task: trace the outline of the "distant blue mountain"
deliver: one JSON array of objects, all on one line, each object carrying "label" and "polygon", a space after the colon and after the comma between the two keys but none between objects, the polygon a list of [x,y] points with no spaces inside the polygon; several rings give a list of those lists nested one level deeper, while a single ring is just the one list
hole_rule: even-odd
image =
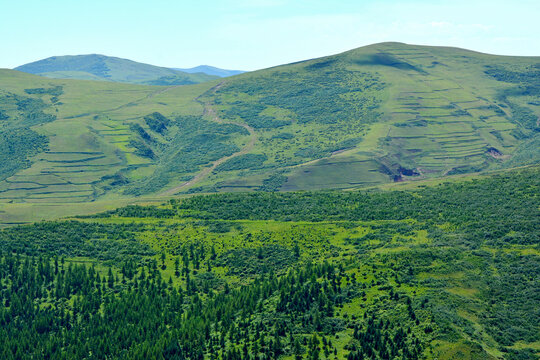
[{"label": "distant blue mountain", "polygon": [[202,65],[191,68],[184,69],[180,68],[174,68],[172,69],[188,73],[204,73],[208,75],[212,75],[222,77],[227,77],[240,74],[246,72],[241,70],[229,70],[217,68],[212,66],[205,65]]},{"label": "distant blue mountain", "polygon": [[217,79],[218,76],[205,74],[201,72],[197,73],[189,73],[167,68],[136,62],[131,60],[97,54],[87,54],[89,55],[61,56],[56,56],[19,66],[15,70],[34,74],[52,78],[92,80],[111,81],[152,85],[183,85],[199,83]]}]

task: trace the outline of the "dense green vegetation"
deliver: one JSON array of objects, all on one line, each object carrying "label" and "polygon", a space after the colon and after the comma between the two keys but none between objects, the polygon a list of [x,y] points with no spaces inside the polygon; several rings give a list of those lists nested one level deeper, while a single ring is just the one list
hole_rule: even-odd
[{"label": "dense green vegetation", "polygon": [[[7,92],[5,93],[0,93],[0,182],[15,174],[21,170],[27,168],[31,165],[30,158],[35,155],[47,149],[48,137],[41,135],[30,129],[31,126],[47,123],[56,120],[56,116],[43,112],[48,107],[42,100]],[[54,98],[62,93],[62,87],[58,87],[47,89],[42,88],[34,89],[25,89],[27,94],[47,94]]]},{"label": "dense green vegetation", "polygon": [[48,94],[57,97],[63,94],[63,87],[61,86],[53,86],[55,87],[47,88],[41,88],[25,89],[26,94],[38,94],[42,95],[43,94]]},{"label": "dense green vegetation", "polygon": [[[518,84],[518,87],[508,88],[500,92],[499,99],[507,104],[511,107],[513,115],[511,119],[526,129],[540,131],[540,124],[536,115],[530,108],[516,104],[511,97],[516,97],[528,96],[537,98],[540,97],[540,63],[522,67],[517,69],[513,69],[508,67],[487,66],[486,74],[490,75],[499,81],[516,84]],[[535,102],[529,102],[529,105],[535,105]]]},{"label": "dense green vegetation", "polygon": [[[506,244],[533,245],[538,242],[538,218],[531,216],[531,212],[539,215],[537,204],[540,191],[537,171],[526,171],[520,179],[525,189],[517,189],[513,182],[515,175],[495,175],[488,181],[473,180],[469,183],[457,183],[425,188],[413,193],[401,191],[368,193],[358,192],[348,193],[336,192],[270,193],[236,194],[232,193],[194,197],[177,201],[171,200],[173,209],[184,215],[202,219],[304,221],[358,221],[415,219],[419,221],[442,226],[447,223],[460,223],[460,242],[476,247],[483,243],[498,246]],[[451,240],[433,229],[441,246]],[[485,206],[484,202],[497,188],[497,195],[495,199],[489,199],[490,206]],[[476,201],[467,201],[472,198],[478,198],[480,193],[483,198]]]},{"label": "dense green vegetation", "polygon": [[88,257],[106,261],[115,261],[124,260],[125,254],[140,260],[140,256],[146,256],[156,254],[148,246],[137,241],[135,234],[145,228],[141,226],[110,224],[89,224],[73,221],[67,222],[39,223],[31,227],[16,228],[6,233],[2,233],[2,247],[4,251],[22,253],[30,255],[40,255],[47,253],[74,258],[75,257]]},{"label": "dense green vegetation", "polygon": [[170,120],[158,112],[154,112],[154,113],[148,115],[144,117],[144,119],[149,128],[153,131],[157,133],[162,134],[167,130],[167,126],[171,125],[170,124]]},{"label": "dense green vegetation", "polygon": [[47,145],[47,138],[38,134],[30,129],[9,129],[0,131],[0,180],[4,180],[20,170],[30,166],[29,157],[38,153],[46,149]]},{"label": "dense green vegetation", "polygon": [[[217,105],[221,103],[221,99],[227,95],[246,94],[258,100],[255,104],[248,102],[234,103],[235,106],[224,112],[224,117],[234,119],[238,116],[254,127],[279,127],[290,123],[278,122],[273,126],[271,117],[259,115],[270,106],[275,106],[284,108],[290,111],[290,121],[303,123],[314,122],[326,124],[342,123],[343,127],[352,122],[361,121],[366,124],[375,121],[377,114],[368,112],[377,108],[381,102],[376,98],[371,96],[370,89],[374,93],[383,89],[384,85],[376,74],[353,72],[338,68],[330,72],[313,71],[321,68],[318,62],[307,67],[307,72],[298,78],[298,74],[281,71],[277,71],[264,76],[255,77],[239,82],[234,82],[219,90],[220,97],[216,101]],[[359,93],[368,93],[362,96],[361,101],[355,96]],[[291,78],[295,78],[295,82],[291,84]],[[269,126],[263,126],[268,122]]]},{"label": "dense green vegetation", "polygon": [[224,163],[216,167],[216,171],[230,171],[235,170],[250,169],[254,168],[261,167],[263,163],[267,160],[266,156],[262,154],[245,154],[247,155],[242,155],[231,159]]},{"label": "dense green vegetation", "polygon": [[175,199],[159,206],[130,206],[92,216],[14,227],[0,231],[0,323],[0,352],[3,358],[107,358],[274,359],[456,359],[534,359],[539,357],[540,291],[540,201],[540,169],[536,166],[472,179],[403,191],[268,193],[223,194]]},{"label": "dense green vegetation", "polygon": [[[540,357],[540,144],[540,70],[538,58],[499,57],[455,49],[383,43],[328,57],[282,66],[199,85],[177,86],[211,79],[103,56],[51,58],[23,68],[59,80],[0,69],[0,225],[114,209],[94,214],[0,229],[0,358],[5,359],[137,358],[215,359],[536,359]],[[176,193],[223,192],[236,192],[167,199]],[[463,174],[486,171],[486,175],[468,177]],[[166,86],[119,84],[112,81]],[[435,178],[460,174],[445,181]],[[75,81],[66,78],[110,81]]]},{"label": "dense green vegetation", "polygon": [[[51,122],[57,119],[54,116],[43,111],[49,107],[42,99],[19,95],[7,92],[0,94],[0,107],[5,115],[2,124],[2,128],[26,127]],[[60,87],[53,89],[25,89],[25,93],[32,94],[49,95],[50,100],[55,98],[56,94],[61,93],[62,89]]]},{"label": "dense green vegetation", "polygon": [[229,124],[221,125],[193,116],[180,116],[171,121],[158,113],[154,113],[145,117],[146,122],[156,132],[170,138],[168,142],[158,142],[144,129],[138,124],[134,124],[132,128],[137,137],[130,143],[137,148],[137,153],[150,158],[158,157],[160,161],[153,174],[144,180],[134,184],[128,188],[127,193],[139,195],[149,193],[153,190],[162,188],[171,181],[171,177],[195,172],[200,166],[225,156],[230,155],[240,149],[231,141],[236,134],[247,134],[246,130],[240,126]]}]

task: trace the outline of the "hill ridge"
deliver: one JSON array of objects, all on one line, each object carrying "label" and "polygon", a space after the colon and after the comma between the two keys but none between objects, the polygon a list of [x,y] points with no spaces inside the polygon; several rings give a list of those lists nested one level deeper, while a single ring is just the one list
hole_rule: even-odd
[{"label": "hill ridge", "polygon": [[86,55],[74,55],[54,56],[16,67],[15,70],[31,73],[52,78],[68,78],[88,80],[101,80],[122,82],[153,85],[182,85],[198,83],[215,79],[218,77],[202,73],[196,74],[191,74],[169,68],[147,64],[123,58],[103,55],[101,54],[88,54]]}]

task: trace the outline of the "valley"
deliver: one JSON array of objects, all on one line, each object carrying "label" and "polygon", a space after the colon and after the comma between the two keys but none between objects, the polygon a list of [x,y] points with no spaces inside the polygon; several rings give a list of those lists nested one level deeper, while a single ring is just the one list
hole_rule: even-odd
[{"label": "valley", "polygon": [[2,3],[0,75],[0,360],[540,360],[540,41],[540,1],[349,1],[237,0],[203,1],[6,1]]},{"label": "valley", "polygon": [[381,43],[334,55],[226,77],[205,77],[182,82],[179,77],[164,79],[161,68],[150,67],[136,82],[128,74],[144,65],[110,57],[88,65],[88,71],[115,72],[99,79],[82,80],[62,67],[44,77],[11,70],[0,70],[0,296],[0,356],[4,359],[69,359],[100,358],[123,359],[449,359],[537,359],[540,355],[540,262],[540,165],[540,58],[495,56],[454,48]]}]

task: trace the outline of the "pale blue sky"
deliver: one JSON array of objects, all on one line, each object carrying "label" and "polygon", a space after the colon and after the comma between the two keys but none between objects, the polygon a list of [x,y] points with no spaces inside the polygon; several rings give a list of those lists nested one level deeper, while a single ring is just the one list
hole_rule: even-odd
[{"label": "pale blue sky", "polygon": [[245,0],[129,0],[0,0],[0,67],[10,68],[54,55],[99,53],[167,67],[189,67],[205,64],[232,69],[252,70],[336,53],[377,42],[396,41],[417,44],[456,46],[495,54],[540,56],[540,1],[526,0],[466,0],[443,1],[431,0]]}]

